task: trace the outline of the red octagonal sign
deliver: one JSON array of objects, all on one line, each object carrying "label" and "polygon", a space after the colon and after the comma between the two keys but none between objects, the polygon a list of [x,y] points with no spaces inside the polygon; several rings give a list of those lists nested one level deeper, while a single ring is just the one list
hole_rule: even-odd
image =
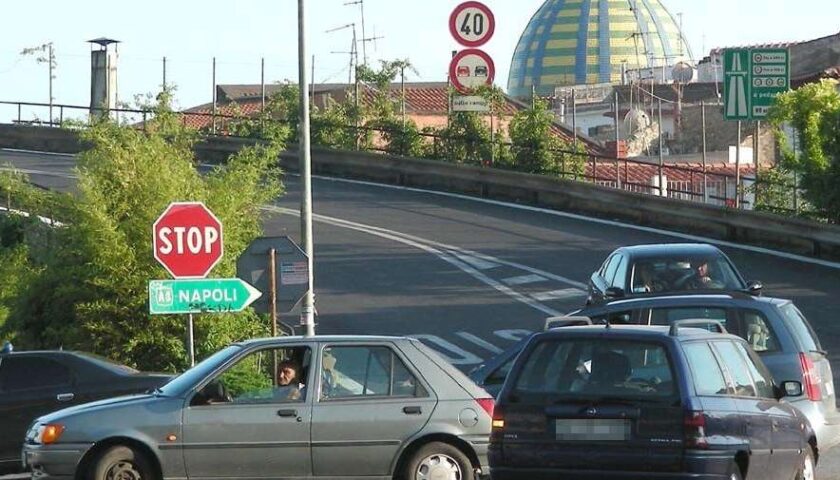
[{"label": "red octagonal sign", "polygon": [[218,219],[202,202],[183,202],[171,204],[153,225],[153,240],[154,256],[169,272],[175,278],[204,278],[221,259],[223,254],[222,224]]}]

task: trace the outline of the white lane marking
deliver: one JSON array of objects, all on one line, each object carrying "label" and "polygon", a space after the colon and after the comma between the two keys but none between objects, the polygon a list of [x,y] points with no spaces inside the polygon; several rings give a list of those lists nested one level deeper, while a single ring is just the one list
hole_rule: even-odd
[{"label": "white lane marking", "polygon": [[[458,268],[482,282],[522,303],[551,316],[560,316],[562,313],[540,303],[508,287],[484,274],[478,270],[441,250],[431,246],[436,242],[423,243],[428,241],[414,237],[406,236],[398,232],[321,215],[313,215],[313,219],[320,222],[365,233],[405,244],[425,251],[434,255]],[[273,206],[266,206],[261,209],[296,216],[301,215],[298,211],[286,208]]]},{"label": "white lane marking", "polygon": [[509,208],[534,212],[609,226],[624,228],[687,240],[712,244],[746,251],[774,256],[781,258],[817,265],[840,270],[840,262],[835,262],[754,246],[735,243],[722,240],[631,224],[615,221],[588,217],[581,215],[525,205],[516,204],[452,193],[427,190],[416,188],[382,184],[357,180],[342,179],[319,176],[312,176],[320,180],[355,184],[427,194],[470,201]]},{"label": "white lane marking", "polygon": [[525,338],[533,333],[532,331],[524,329],[507,329],[501,330],[494,331],[494,335],[506,340],[517,342]]},{"label": "white lane marking", "polygon": [[[414,334],[408,336],[423,341],[450,363],[454,365],[460,365],[477,364],[482,362],[481,358],[461,348],[454,344],[435,335],[427,334]],[[454,354],[454,356],[449,355]]]},{"label": "white lane marking", "polygon": [[534,274],[530,274],[532,275],[527,275],[507,278],[502,280],[502,282],[510,286],[515,286],[541,282],[546,280],[546,278],[542,276]]},{"label": "white lane marking", "polygon": [[21,168],[2,166],[4,167],[0,167],[0,171],[10,171],[24,173],[30,175],[50,176],[55,177],[65,178],[72,179],[78,179],[78,175],[64,173],[52,172],[41,170]]},{"label": "white lane marking", "polygon": [[29,154],[36,155],[58,156],[67,157],[74,157],[76,154],[61,153],[41,151],[22,149],[6,148],[2,148],[0,151],[4,152],[17,153]]},{"label": "white lane marking", "polygon": [[471,333],[462,331],[456,333],[456,335],[489,351],[494,354],[498,354],[503,352],[502,349]]},{"label": "white lane marking", "polygon": [[497,263],[491,262],[475,256],[459,253],[453,253],[456,257],[465,262],[469,264],[475,268],[479,270],[487,270],[495,268],[501,266]]},{"label": "white lane marking", "polygon": [[531,295],[531,297],[539,301],[549,301],[570,299],[582,297],[586,295],[584,291],[577,289],[564,289],[558,290],[536,293]]}]

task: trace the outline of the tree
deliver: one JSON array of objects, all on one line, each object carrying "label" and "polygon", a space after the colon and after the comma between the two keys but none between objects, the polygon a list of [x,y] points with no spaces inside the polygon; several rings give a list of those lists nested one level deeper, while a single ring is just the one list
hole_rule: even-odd
[{"label": "tree", "polygon": [[[822,81],[779,95],[770,111],[770,120],[775,128],[782,155],[781,168],[796,172],[801,180],[800,185],[803,190],[803,195],[816,211],[817,215],[833,223],[840,223],[840,190],[836,187],[840,179],[840,94],[837,90],[837,83],[832,81]],[[785,125],[790,125],[798,137],[801,154],[797,155],[792,148],[785,130]]]},{"label": "tree", "polygon": [[[276,198],[283,191],[276,163],[283,145],[274,140],[249,147],[230,157],[227,163],[201,176],[192,148],[197,138],[183,127],[169,106],[166,94],[144,132],[101,119],[80,134],[90,148],[79,155],[77,192],[59,218],[63,226],[52,229],[50,256],[30,255],[18,270],[17,278],[26,280],[11,305],[4,333],[13,333],[24,348],[73,348],[95,352],[139,368],[176,371],[187,366],[184,317],[148,315],[148,280],[167,277],[166,272],[152,257],[150,231],[153,222],[172,200],[203,200],[225,224],[225,256],[213,272],[219,276],[234,276],[236,258],[261,231],[261,205]],[[268,333],[267,325],[252,313],[196,317],[197,355],[207,354],[232,341]],[[28,280],[25,272],[34,272]]]},{"label": "tree", "polygon": [[583,173],[585,161],[581,154],[571,152],[571,146],[562,141],[552,130],[554,120],[553,113],[549,110],[547,102],[537,98],[531,108],[518,112],[511,121],[509,127],[515,169],[530,173],[569,176],[577,176]]}]

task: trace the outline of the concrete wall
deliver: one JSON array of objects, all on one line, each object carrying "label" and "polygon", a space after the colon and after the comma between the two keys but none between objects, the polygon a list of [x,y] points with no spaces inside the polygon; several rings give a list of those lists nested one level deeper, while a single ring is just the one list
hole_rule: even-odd
[{"label": "concrete wall", "polygon": [[[620,220],[637,225],[656,227],[823,258],[840,260],[840,227],[757,212],[741,211],[628,192],[576,182],[519,173],[392,156],[315,148],[313,152],[313,172],[317,174],[367,180],[384,183],[460,193],[481,197],[522,203],[597,217]],[[73,133],[47,128],[0,125],[0,148],[18,148],[73,153],[81,148]],[[213,163],[224,162],[228,155],[253,142],[245,139],[211,138],[196,147],[197,154],[202,161]],[[298,163],[294,149],[282,154],[281,165],[289,171],[297,171]]]}]

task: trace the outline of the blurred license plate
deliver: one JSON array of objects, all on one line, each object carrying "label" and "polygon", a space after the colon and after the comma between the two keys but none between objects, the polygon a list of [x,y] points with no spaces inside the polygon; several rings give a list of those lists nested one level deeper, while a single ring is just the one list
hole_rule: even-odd
[{"label": "blurred license plate", "polygon": [[630,439],[631,424],[629,420],[625,419],[561,419],[556,421],[555,425],[556,439],[560,441],[623,441]]}]

